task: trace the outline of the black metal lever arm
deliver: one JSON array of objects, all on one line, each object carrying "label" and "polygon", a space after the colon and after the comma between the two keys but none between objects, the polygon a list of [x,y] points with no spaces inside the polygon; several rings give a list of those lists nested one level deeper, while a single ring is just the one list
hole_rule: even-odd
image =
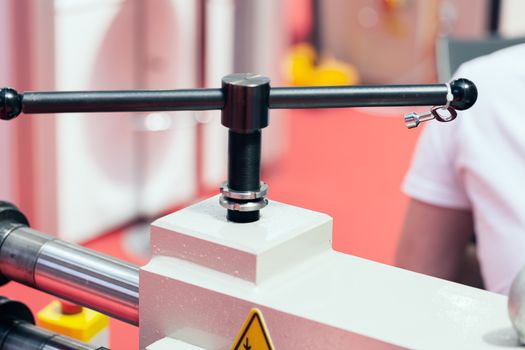
[{"label": "black metal lever arm", "polygon": [[[220,89],[158,90],[105,91],[63,92],[26,92],[22,94],[11,88],[2,88],[0,92],[0,119],[7,120],[15,118],[20,114],[82,112],[124,112],[147,111],[204,110],[221,110],[224,105],[224,92]],[[373,106],[391,106],[444,105],[447,101],[448,86],[444,84],[427,85],[344,86],[326,87],[278,87],[270,89],[269,108],[277,109],[300,108],[327,108]],[[467,109],[473,105],[477,97],[477,89],[471,81],[464,79],[459,79],[451,82],[450,87],[453,96],[452,107],[459,110]]]},{"label": "black metal lever arm", "polygon": [[28,114],[82,112],[119,112],[154,111],[198,110],[221,109],[224,103],[221,89],[164,90],[141,90],[119,91],[89,91],[67,92],[26,92],[20,95],[15,89],[5,88],[0,91],[0,119],[12,119],[22,112]]},{"label": "black metal lever arm", "polygon": [[[376,107],[399,106],[432,106],[445,105],[447,101],[447,95],[449,91],[447,84],[434,84],[430,85],[385,85],[351,86],[315,87],[275,87],[270,90],[270,108],[329,108],[352,107]],[[449,84],[453,99],[449,105],[455,109],[462,110],[470,108],[475,102],[477,98],[477,90],[475,84],[466,79],[456,79]]]}]

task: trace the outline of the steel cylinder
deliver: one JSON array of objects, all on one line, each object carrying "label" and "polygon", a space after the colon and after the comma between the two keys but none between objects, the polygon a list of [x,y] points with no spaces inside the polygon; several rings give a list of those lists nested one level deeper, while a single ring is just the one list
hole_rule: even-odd
[{"label": "steel cylinder", "polygon": [[4,341],[0,345],[0,350],[85,350],[101,350],[105,348],[84,343],[49,331],[38,327],[30,323],[22,321],[20,322],[15,321],[10,324],[0,324],[0,328],[8,328]]},{"label": "steel cylinder", "polygon": [[77,245],[58,240],[23,226],[11,231],[4,240],[0,248],[0,271],[7,278],[101,312],[110,316],[131,324],[138,325],[139,286],[138,281],[139,270],[137,266],[108,256]]},{"label": "steel cylinder", "polygon": [[138,284],[138,267],[133,265],[84,248],[73,244],[58,240],[53,240],[45,245],[41,251],[34,269],[35,285],[41,290],[57,295],[81,305],[85,305],[91,308],[103,311],[107,315],[138,325],[138,301],[139,297]]},{"label": "steel cylinder", "polygon": [[250,133],[259,130],[268,126],[269,121],[268,116],[269,112],[270,79],[262,75],[247,73],[240,73],[226,76],[222,80],[222,87],[224,98],[224,106],[222,110],[222,124],[226,127],[238,133]]}]

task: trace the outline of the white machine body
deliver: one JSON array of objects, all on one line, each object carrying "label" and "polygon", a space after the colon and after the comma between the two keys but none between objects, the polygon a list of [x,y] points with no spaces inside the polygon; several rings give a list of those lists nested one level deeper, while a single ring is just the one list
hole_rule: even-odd
[{"label": "white machine body", "polygon": [[216,196],[155,221],[151,228],[152,260],[140,270],[140,349],[163,349],[178,342],[187,344],[188,348],[219,350],[229,349],[251,309],[255,307],[262,311],[273,343],[278,350],[309,349],[385,349],[406,348],[429,349],[508,349],[517,343],[506,309],[507,297],[336,252],[331,248],[332,218],[327,215],[273,201],[262,212],[260,221],[246,224],[228,222]]}]

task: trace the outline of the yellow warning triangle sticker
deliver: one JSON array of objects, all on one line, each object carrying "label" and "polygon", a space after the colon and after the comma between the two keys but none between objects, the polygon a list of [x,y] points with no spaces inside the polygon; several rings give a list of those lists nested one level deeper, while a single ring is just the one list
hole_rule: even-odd
[{"label": "yellow warning triangle sticker", "polygon": [[262,314],[258,309],[254,308],[251,311],[236,338],[230,350],[274,350],[274,348],[265,324]]}]

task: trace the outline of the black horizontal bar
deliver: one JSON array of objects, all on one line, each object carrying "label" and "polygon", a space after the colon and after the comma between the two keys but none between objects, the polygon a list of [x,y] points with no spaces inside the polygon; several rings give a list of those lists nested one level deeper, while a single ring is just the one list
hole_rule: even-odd
[{"label": "black horizontal bar", "polygon": [[[15,89],[3,88],[0,92],[0,119],[12,119],[22,111],[27,114],[36,113],[113,112],[203,110],[221,110],[224,106],[224,92],[220,89],[155,90],[101,91],[45,92],[26,92],[20,95]],[[448,86],[444,84],[432,85],[393,85],[347,86],[289,87],[275,87],[270,89],[269,108],[276,109],[361,107],[366,106],[382,107],[393,106],[436,106],[445,105],[447,101]],[[477,90],[473,83],[465,79],[459,79],[451,82],[450,87],[453,97],[450,105],[460,111],[469,108],[476,102]]]},{"label": "black horizontal bar", "polygon": [[447,86],[444,84],[437,84],[433,85],[410,85],[388,86],[379,85],[363,86],[301,87],[275,87],[270,90],[270,108],[276,109],[301,108],[337,108],[341,107],[390,106],[399,106],[444,105],[447,101]]},{"label": "black horizontal bar", "polygon": [[222,109],[224,102],[223,94],[221,89],[191,89],[187,90],[143,90],[121,91],[89,91],[67,92],[24,92],[22,99],[22,108],[24,113],[56,113],[79,112],[121,112],[144,111],[165,111],[188,110],[211,110]]},{"label": "black horizontal bar", "polygon": [[[22,99],[23,113],[101,112],[158,111],[195,110],[213,110],[222,109],[224,103],[222,89],[190,89],[186,90],[87,91],[69,92],[25,92]],[[269,107],[274,109],[301,108],[329,108],[375,106],[404,106],[427,105],[441,105],[446,103],[447,86],[442,84],[437,85],[369,86],[275,87],[270,90],[270,96]]]}]

